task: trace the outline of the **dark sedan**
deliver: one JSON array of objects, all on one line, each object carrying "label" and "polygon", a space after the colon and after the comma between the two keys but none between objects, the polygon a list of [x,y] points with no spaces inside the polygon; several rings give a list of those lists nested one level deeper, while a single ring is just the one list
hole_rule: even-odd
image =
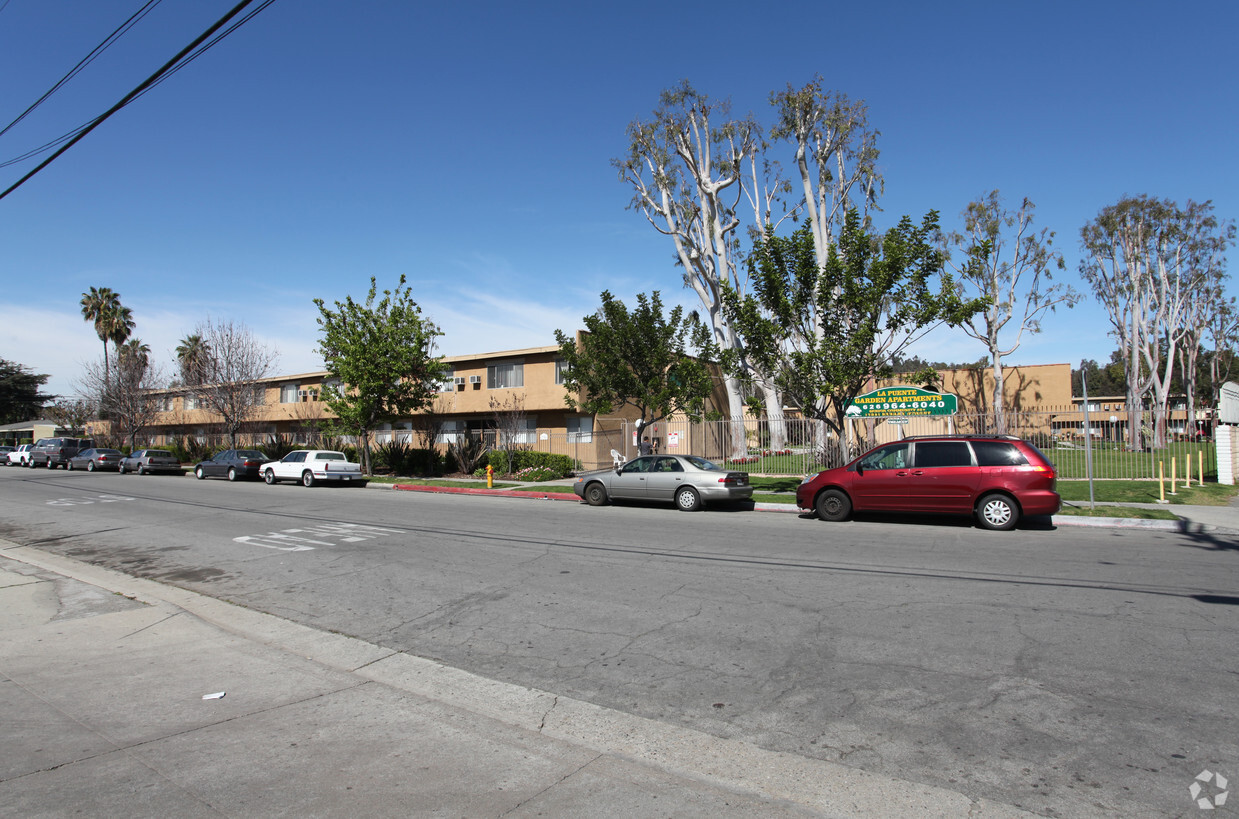
[{"label": "dark sedan", "polygon": [[211,458],[196,465],[194,469],[194,476],[200,480],[210,477],[225,477],[232,482],[243,478],[258,479],[261,475],[261,467],[272,460],[258,450],[224,450]]},{"label": "dark sedan", "polygon": [[136,472],[140,475],[161,472],[172,474],[182,474],[181,464],[173,454],[165,450],[147,449],[135,451],[121,460],[118,469],[121,474],[128,472]]},{"label": "dark sedan", "polygon": [[84,469],[88,471],[107,470],[118,470],[119,464],[123,457],[119,450],[102,448],[83,449],[68,460],[66,465],[68,470]]}]

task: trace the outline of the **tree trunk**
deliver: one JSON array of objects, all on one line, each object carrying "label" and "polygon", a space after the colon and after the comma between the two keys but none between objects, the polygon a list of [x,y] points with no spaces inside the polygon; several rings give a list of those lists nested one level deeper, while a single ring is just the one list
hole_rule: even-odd
[{"label": "tree trunk", "polygon": [[994,381],[993,404],[993,410],[995,422],[995,434],[1002,435],[1006,434],[1007,430],[1004,399],[1004,377],[1001,355],[996,346],[991,346],[991,364]]},{"label": "tree trunk", "polygon": [[765,404],[770,445],[771,449],[778,450],[786,449],[787,433],[781,398],[774,386],[763,379],[759,384],[762,391]]}]

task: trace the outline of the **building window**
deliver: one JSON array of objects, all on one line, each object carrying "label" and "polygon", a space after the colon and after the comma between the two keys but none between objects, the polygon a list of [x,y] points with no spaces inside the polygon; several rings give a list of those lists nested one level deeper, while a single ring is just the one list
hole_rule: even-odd
[{"label": "building window", "polygon": [[184,396],[183,401],[185,411],[192,411],[198,409],[199,403],[199,399],[195,394],[189,393]]},{"label": "building window", "polygon": [[562,359],[555,359],[555,379],[554,383],[561,386],[564,382],[564,375],[566,368],[566,362]]},{"label": "building window", "polygon": [[253,403],[256,405],[264,405],[266,398],[266,389],[262,386],[255,386],[253,389]]},{"label": "building window", "polygon": [[463,421],[448,420],[443,423],[441,430],[436,439],[436,443],[445,444],[458,443],[460,432],[463,430]]},{"label": "building window", "polygon": [[593,421],[593,416],[568,416],[566,420],[567,432],[567,439],[569,443],[592,443]]},{"label": "building window", "polygon": [[490,364],[487,367],[487,389],[510,388],[523,387],[523,361],[514,363]]},{"label": "building window", "polygon": [[282,385],[280,389],[280,403],[288,404],[289,403],[297,403],[299,399],[298,392],[298,385],[295,383]]},{"label": "building window", "polygon": [[454,371],[449,371],[437,388],[437,392],[442,393],[449,393],[455,391]]}]

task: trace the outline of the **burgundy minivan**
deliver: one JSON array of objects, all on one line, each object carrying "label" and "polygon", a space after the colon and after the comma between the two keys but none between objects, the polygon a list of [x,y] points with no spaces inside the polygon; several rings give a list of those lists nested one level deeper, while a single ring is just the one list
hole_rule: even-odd
[{"label": "burgundy minivan", "polygon": [[797,491],[797,506],[829,521],[845,520],[853,511],[970,514],[986,529],[1011,530],[1023,515],[1054,515],[1061,507],[1054,466],[1033,444],[1012,436],[961,435],[957,436],[915,436],[879,446],[844,466],[807,477]]}]

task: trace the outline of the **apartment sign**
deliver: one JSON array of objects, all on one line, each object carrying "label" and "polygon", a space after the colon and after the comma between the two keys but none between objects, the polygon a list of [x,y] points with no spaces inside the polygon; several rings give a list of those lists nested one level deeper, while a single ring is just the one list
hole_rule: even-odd
[{"label": "apartment sign", "polygon": [[957,395],[931,392],[927,390],[909,386],[892,386],[857,396],[846,409],[845,416],[851,418],[896,418],[906,421],[907,417],[946,416],[957,414]]}]

